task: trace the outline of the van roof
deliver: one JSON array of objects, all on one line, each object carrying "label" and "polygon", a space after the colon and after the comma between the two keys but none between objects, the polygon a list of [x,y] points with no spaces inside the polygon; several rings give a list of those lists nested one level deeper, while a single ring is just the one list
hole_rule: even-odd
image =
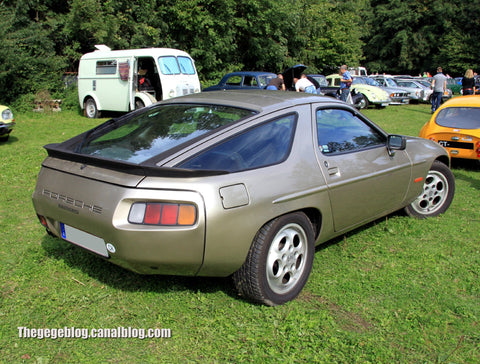
[{"label": "van roof", "polygon": [[107,51],[97,50],[84,54],[80,59],[89,59],[112,58],[124,57],[141,56],[152,56],[156,57],[169,55],[190,57],[188,53],[177,49],[167,48],[143,48],[141,49],[113,50]]}]

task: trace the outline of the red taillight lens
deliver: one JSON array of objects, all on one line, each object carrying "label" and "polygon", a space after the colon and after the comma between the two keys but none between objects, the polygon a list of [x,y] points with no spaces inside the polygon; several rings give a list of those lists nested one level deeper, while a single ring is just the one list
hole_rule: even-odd
[{"label": "red taillight lens", "polygon": [[36,214],[38,215],[37,216],[40,222],[44,227],[48,228],[47,222],[45,217],[41,215]]},{"label": "red taillight lens", "polygon": [[480,158],[480,142],[477,142],[476,145],[476,153],[478,158]]},{"label": "red taillight lens", "polygon": [[128,220],[130,223],[137,224],[151,225],[168,226],[190,226],[195,224],[197,217],[196,207],[191,204],[161,203],[134,203],[131,208],[129,213]]}]

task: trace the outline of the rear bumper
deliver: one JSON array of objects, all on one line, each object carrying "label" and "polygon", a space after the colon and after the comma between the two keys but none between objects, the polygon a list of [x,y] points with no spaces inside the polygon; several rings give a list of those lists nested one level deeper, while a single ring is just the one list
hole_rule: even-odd
[{"label": "rear bumper", "polygon": [[[205,239],[205,209],[203,200],[200,194],[192,191],[140,189],[118,186],[103,182],[84,178],[43,167],[39,175],[37,185],[32,197],[36,213],[45,219],[49,233],[98,254],[116,264],[132,271],[143,274],[196,275],[203,264]],[[180,203],[185,202],[196,205],[198,213],[196,223],[192,226],[151,226],[129,223],[128,216],[132,204],[139,201],[154,202],[162,201]],[[90,248],[77,239],[74,234],[66,235],[65,226],[87,237],[96,244],[94,248]]]}]

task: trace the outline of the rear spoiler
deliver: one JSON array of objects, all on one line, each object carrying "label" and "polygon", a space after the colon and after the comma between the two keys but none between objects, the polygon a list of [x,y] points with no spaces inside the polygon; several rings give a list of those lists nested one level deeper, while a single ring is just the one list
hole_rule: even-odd
[{"label": "rear spoiler", "polygon": [[166,177],[202,177],[220,175],[231,173],[229,171],[221,170],[203,170],[187,169],[167,167],[160,167],[150,164],[135,164],[127,162],[114,160],[68,151],[63,148],[59,148],[60,144],[56,143],[43,146],[47,151],[49,157],[85,164],[116,171],[141,176]]}]

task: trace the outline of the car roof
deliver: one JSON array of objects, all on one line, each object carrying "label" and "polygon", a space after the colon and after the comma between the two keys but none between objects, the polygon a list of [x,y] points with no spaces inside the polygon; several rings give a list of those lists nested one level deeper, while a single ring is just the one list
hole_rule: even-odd
[{"label": "car roof", "polygon": [[441,108],[454,107],[480,107],[480,96],[478,95],[469,95],[467,96],[461,96],[452,98],[447,101],[443,104],[442,103]]},{"label": "car roof", "polygon": [[225,75],[223,78],[228,77],[233,75],[246,76],[250,76],[271,75],[276,76],[276,74],[271,72],[255,71],[235,71],[237,72],[232,72]]},{"label": "car roof", "polygon": [[269,112],[296,105],[315,102],[335,104],[343,104],[343,102],[330,97],[306,93],[262,90],[224,90],[220,91],[215,91],[193,94],[163,101],[160,103],[202,103],[232,106],[252,110],[258,112]]}]

